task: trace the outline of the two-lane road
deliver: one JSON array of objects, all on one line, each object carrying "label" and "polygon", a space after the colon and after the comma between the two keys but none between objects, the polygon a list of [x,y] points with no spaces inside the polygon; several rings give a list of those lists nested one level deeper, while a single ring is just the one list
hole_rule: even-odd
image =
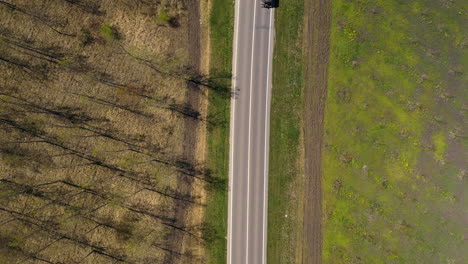
[{"label": "two-lane road", "polygon": [[231,107],[230,170],[228,226],[228,264],[266,264],[266,231],[268,164],[269,114],[271,91],[271,70],[274,33],[274,9],[262,8],[260,0],[236,0],[233,70],[233,84],[234,94]]}]

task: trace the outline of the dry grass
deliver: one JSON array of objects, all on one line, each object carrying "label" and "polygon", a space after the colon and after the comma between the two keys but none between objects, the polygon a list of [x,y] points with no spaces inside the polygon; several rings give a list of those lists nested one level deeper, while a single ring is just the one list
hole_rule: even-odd
[{"label": "dry grass", "polygon": [[[185,106],[186,83],[192,72],[188,68],[188,48],[186,10],[179,4],[168,1],[162,4],[144,4],[150,1],[80,1],[74,4],[63,1],[25,1],[0,2],[0,71],[1,75],[0,88],[0,224],[0,251],[9,254],[1,254],[0,262],[11,263],[40,260],[52,262],[109,263],[120,261],[135,263],[158,263],[169,254],[181,255],[183,259],[198,259],[202,253],[195,250],[203,245],[203,239],[191,238],[179,253],[165,247],[169,233],[181,232],[199,237],[200,206],[193,205],[194,214],[185,214],[190,227],[176,225],[181,219],[174,219],[174,201],[180,198],[196,204],[203,202],[202,191],[179,193],[178,180],[182,177],[200,176],[198,164],[186,164],[182,157],[184,130],[184,120],[192,114]],[[161,8],[167,10],[172,20],[171,25],[158,25],[153,21]],[[203,181],[196,179],[194,186],[203,186]]]}]

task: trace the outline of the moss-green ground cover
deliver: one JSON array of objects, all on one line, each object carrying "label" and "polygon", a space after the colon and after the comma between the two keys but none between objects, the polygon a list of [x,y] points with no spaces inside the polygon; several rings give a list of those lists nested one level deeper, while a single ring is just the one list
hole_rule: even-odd
[{"label": "moss-green ground cover", "polygon": [[328,96],[326,110],[323,166],[324,216],[324,234],[323,255],[324,263],[466,263],[463,229],[467,206],[463,204],[463,190],[466,186],[464,158],[467,142],[462,136],[466,112],[467,78],[463,71],[467,63],[466,38],[467,1],[436,1],[360,0],[354,1],[334,0],[333,11]]}]

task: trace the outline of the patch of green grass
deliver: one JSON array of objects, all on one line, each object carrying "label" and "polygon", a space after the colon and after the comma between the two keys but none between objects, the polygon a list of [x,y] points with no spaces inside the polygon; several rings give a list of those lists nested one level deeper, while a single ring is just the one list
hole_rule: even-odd
[{"label": "patch of green grass", "polygon": [[302,172],[301,164],[299,160],[300,156],[302,120],[303,85],[302,32],[304,2],[300,0],[293,0],[275,10],[275,18],[276,34],[273,65],[273,84],[271,109],[269,179],[268,202],[268,232],[267,255],[268,263],[296,263],[297,257],[297,250],[301,245],[302,218],[298,213],[298,200],[302,199],[301,194],[300,176]]},{"label": "patch of green grass", "polygon": [[453,111],[440,107],[442,98],[448,102],[447,95],[456,84],[467,80],[447,73],[461,63],[463,16],[458,12],[467,6],[459,2],[439,1],[334,0],[333,4],[332,33],[331,38],[328,95],[325,120],[325,145],[323,158],[324,226],[323,263],[458,263],[462,263],[463,241],[462,225],[454,212],[467,209],[457,199],[456,175],[462,168],[442,162],[448,150],[447,133],[457,127],[457,121],[453,117]]},{"label": "patch of green grass", "polygon": [[210,88],[209,99],[209,120],[207,166],[211,169],[215,181],[209,191],[205,213],[205,223],[206,227],[212,229],[210,232],[210,239],[206,247],[207,263],[216,264],[226,262],[228,197],[227,193],[228,175],[229,141],[230,96],[232,64],[234,2],[222,0],[212,0],[212,7],[210,21],[210,37],[211,41],[210,62],[210,80],[209,84]]},{"label": "patch of green grass", "polygon": [[106,23],[101,26],[100,31],[101,35],[107,42],[111,42],[117,39],[118,39],[118,34],[115,28],[111,25],[107,23]]},{"label": "patch of green grass", "polygon": [[158,14],[155,21],[158,24],[162,25],[167,24],[169,23],[171,18],[167,12],[163,10],[161,10]]},{"label": "patch of green grass", "polygon": [[432,140],[435,148],[434,153],[436,159],[440,161],[442,161],[444,160],[444,156],[447,149],[446,137],[443,131],[438,131],[440,132],[436,133],[432,136]]}]

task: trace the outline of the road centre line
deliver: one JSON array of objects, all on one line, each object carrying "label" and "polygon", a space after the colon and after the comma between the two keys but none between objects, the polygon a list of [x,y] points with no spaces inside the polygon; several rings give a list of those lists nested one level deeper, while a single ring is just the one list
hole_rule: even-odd
[{"label": "road centre line", "polygon": [[249,218],[249,212],[250,208],[249,204],[250,194],[250,155],[251,149],[250,151],[251,143],[251,116],[252,104],[252,100],[253,68],[254,55],[255,39],[255,31],[256,15],[256,11],[257,3],[254,3],[254,13],[252,29],[252,41],[251,64],[250,83],[249,106],[249,126],[248,139],[248,143],[247,178],[247,221],[246,228],[247,232],[246,241],[246,263],[248,263],[249,249],[249,226],[248,222]]}]

